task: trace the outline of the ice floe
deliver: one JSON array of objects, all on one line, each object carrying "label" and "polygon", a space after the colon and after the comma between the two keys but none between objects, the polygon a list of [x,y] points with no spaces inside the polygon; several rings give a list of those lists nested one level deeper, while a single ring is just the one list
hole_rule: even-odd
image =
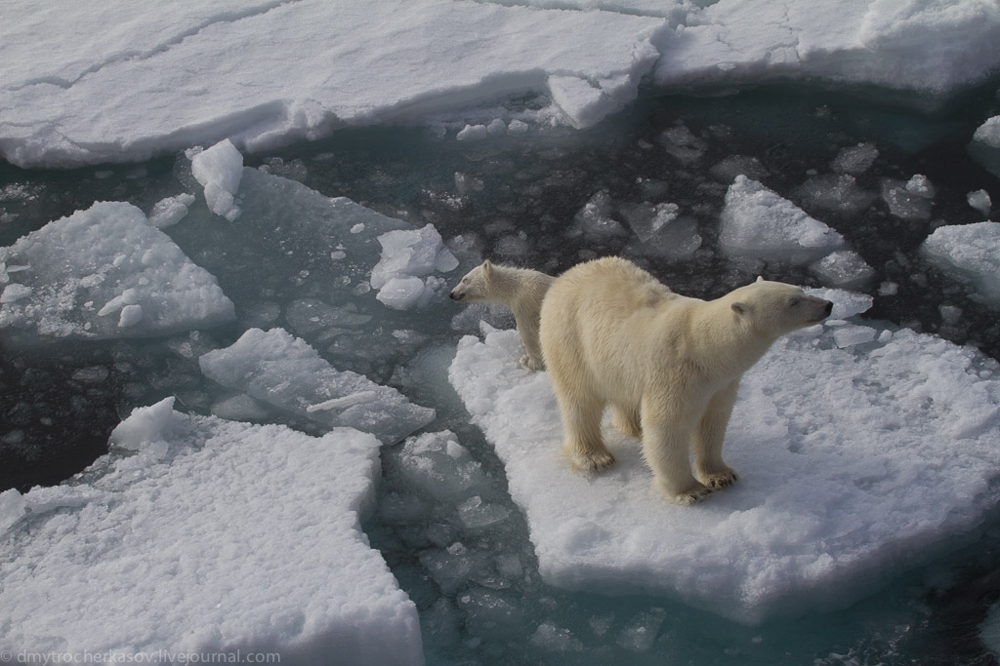
[{"label": "ice floe", "polygon": [[168,236],[151,225],[142,211],[128,203],[99,202],[86,210],[52,222],[0,250],[0,338],[38,341],[61,338],[113,338],[151,336],[219,325],[235,319],[234,305],[220,288],[214,276],[192,262]]},{"label": "ice floe", "polygon": [[[112,451],[71,482],[57,487],[35,489],[20,497],[21,517],[8,528],[0,561],[4,581],[0,591],[0,646],[14,653],[55,653],[83,660],[86,654],[154,662],[211,652],[235,661],[238,655],[280,654],[281,663],[316,664],[334,654],[346,663],[422,665],[423,653],[417,610],[361,529],[360,518],[373,508],[375,478],[379,475],[379,443],[374,436],[344,427],[313,438],[281,426],[258,426],[174,412],[172,398],[135,411],[112,433]],[[11,513],[10,491],[0,496],[0,521]]]},{"label": "ice floe", "polygon": [[851,319],[871,306],[872,297],[829,289],[815,292],[835,300],[835,311],[828,325],[814,327],[782,340],[744,378],[727,437],[726,459],[741,475],[737,484],[694,507],[675,507],[656,494],[637,442],[604,428],[618,463],[609,471],[589,477],[573,472],[560,456],[561,424],[548,376],[519,369],[516,332],[487,329],[483,341],[469,335],[460,342],[449,378],[505,464],[511,495],[526,514],[542,577],[552,585],[607,594],[665,594],[742,622],[755,623],[774,616],[844,606],[864,596],[894,572],[963,543],[997,500],[995,451],[1000,442],[1000,382],[997,364],[976,351],[906,329],[890,330],[877,323]]}]

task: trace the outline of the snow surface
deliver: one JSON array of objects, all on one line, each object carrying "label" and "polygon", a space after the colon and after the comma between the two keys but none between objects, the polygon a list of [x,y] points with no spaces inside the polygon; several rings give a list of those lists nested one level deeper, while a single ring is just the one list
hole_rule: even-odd
[{"label": "snow surface", "polygon": [[373,434],[385,443],[394,443],[432,421],[436,410],[412,404],[394,388],[376,384],[364,376],[354,372],[336,370],[302,339],[293,336],[283,329],[276,328],[266,332],[259,329],[249,329],[230,347],[206,353],[198,360],[202,371],[209,378],[227,387],[242,391],[257,399],[329,426],[348,426]]},{"label": "snow surface", "polygon": [[141,210],[127,203],[100,202],[85,210],[55,221],[19,239],[13,246],[0,248],[0,338],[39,341],[63,338],[84,338],[97,339],[150,336],[219,325],[235,319],[234,305],[223,293],[214,277],[191,261],[168,236],[151,225]]},{"label": "snow surface", "polygon": [[[145,159],[151,155],[231,139],[239,149],[263,150],[304,138],[320,138],[345,125],[455,118],[465,138],[486,138],[493,120],[589,127],[633,101],[644,79],[665,90],[782,77],[814,78],[944,94],[983,79],[1000,65],[1000,10],[991,0],[742,0],[653,2],[649,0],[537,0],[485,2],[454,0],[365,1],[192,0],[147,7],[124,1],[80,4],[42,10],[28,0],[6,2],[0,33],[0,60],[6,64],[0,95],[0,154],[17,165],[51,166]],[[535,96],[541,104],[524,105],[524,96]]]},{"label": "snow surface", "polygon": [[636,441],[604,428],[618,463],[608,472],[591,476],[574,473],[560,457],[561,424],[547,373],[529,373],[518,366],[517,332],[486,329],[484,342],[470,335],[462,339],[449,373],[451,382],[505,464],[512,499],[525,511],[543,579],[556,586],[609,594],[666,594],[741,622],[756,623],[770,617],[845,606],[865,596],[888,575],[942,551],[960,547],[998,499],[996,450],[1000,443],[1000,382],[997,364],[977,352],[937,338],[854,318],[871,305],[872,297],[835,290],[817,290],[836,304],[831,321],[783,339],[745,376],[727,436],[726,459],[740,474],[738,484],[691,508],[669,505],[654,489]]},{"label": "snow surface", "polygon": [[[279,653],[283,665],[320,663],[335,653],[344,663],[423,664],[422,644],[416,607],[402,591],[379,553],[371,548],[358,520],[371,506],[379,470],[379,443],[373,436],[343,427],[317,439],[281,426],[256,426],[175,412],[170,398],[149,407],[136,409],[111,435],[112,451],[73,480],[57,487],[33,489],[22,497],[21,520],[8,529],[0,558],[0,648],[28,653],[127,658],[143,661],[212,653],[232,659],[238,654]],[[0,518],[8,503],[9,491],[0,497]]]},{"label": "snow surface", "polygon": [[973,297],[989,305],[1000,306],[1000,223],[987,221],[965,225],[949,225],[937,228],[921,245],[921,252],[930,262],[952,278],[973,287]]}]

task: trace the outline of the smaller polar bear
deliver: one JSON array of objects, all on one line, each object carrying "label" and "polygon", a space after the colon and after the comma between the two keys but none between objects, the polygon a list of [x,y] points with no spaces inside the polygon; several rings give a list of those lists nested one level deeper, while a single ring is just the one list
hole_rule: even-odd
[{"label": "smaller polar bear", "polygon": [[555,278],[538,271],[494,264],[487,260],[467,273],[450,293],[450,298],[457,301],[473,303],[482,302],[501,303],[512,310],[522,346],[527,353],[520,358],[520,364],[526,368],[535,371],[545,369],[539,341],[539,321],[541,306],[546,293]]},{"label": "smaller polar bear", "polygon": [[579,264],[556,279],[543,302],[540,327],[542,350],[561,413],[564,431],[563,450],[575,467],[592,472],[610,467],[615,461],[602,440],[601,421],[605,405],[611,406],[614,425],[624,433],[641,439],[644,457],[654,474],[656,487],[672,502],[684,505],[699,502],[714,490],[731,485],[738,477],[722,460],[723,441],[742,374],[758,361],[780,335],[820,322],[831,314],[832,302],[805,294],[798,286],[761,280],[708,302],[677,294],[628,260],[612,257]]}]

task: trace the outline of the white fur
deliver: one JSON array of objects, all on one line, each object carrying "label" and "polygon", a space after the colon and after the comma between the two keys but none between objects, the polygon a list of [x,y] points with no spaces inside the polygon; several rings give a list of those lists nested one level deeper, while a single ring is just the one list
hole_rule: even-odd
[{"label": "white fur", "polygon": [[531,370],[543,370],[544,366],[539,339],[539,320],[542,301],[554,278],[538,271],[493,264],[487,260],[463,277],[450,294],[451,299],[462,302],[490,302],[502,304],[510,308],[514,316],[521,343],[526,352],[520,359],[521,365]]},{"label": "white fur", "polygon": [[[704,499],[712,490],[732,485],[737,475],[722,460],[723,441],[741,377],[781,335],[825,319],[832,305],[829,301],[806,295],[796,286],[760,280],[710,302],[678,295],[631,262],[618,258],[603,258],[578,265],[556,279],[542,305],[540,333],[542,349],[561,412],[564,430],[563,450],[575,467],[596,472],[615,463],[602,438],[600,424],[605,406],[611,405],[614,425],[624,433],[641,438],[645,458],[654,473],[656,485],[669,501],[688,505]],[[693,474],[688,452],[694,456]]]}]

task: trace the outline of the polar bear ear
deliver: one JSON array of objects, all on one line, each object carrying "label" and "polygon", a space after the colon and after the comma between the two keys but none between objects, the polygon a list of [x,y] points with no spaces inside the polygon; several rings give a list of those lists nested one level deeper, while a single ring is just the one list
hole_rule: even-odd
[{"label": "polar bear ear", "polygon": [[749,310],[749,306],[745,303],[737,301],[737,302],[732,303],[731,308],[736,315],[740,317],[744,317],[748,314]]},{"label": "polar bear ear", "polygon": [[762,276],[758,276],[756,283],[764,282],[765,281],[763,277]]},{"label": "polar bear ear", "polygon": [[485,278],[488,280],[490,277],[492,269],[492,263],[487,259],[483,262],[482,266],[484,273]]}]

